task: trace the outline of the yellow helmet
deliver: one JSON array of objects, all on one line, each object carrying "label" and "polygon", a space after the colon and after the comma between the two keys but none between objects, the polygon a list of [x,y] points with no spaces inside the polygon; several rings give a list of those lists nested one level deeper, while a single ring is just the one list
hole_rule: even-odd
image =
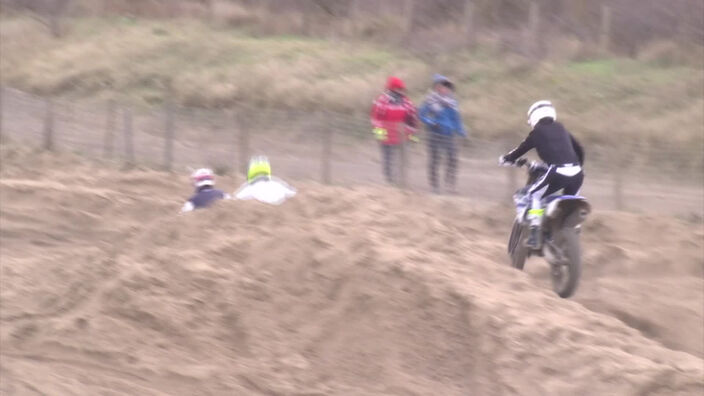
[{"label": "yellow helmet", "polygon": [[249,164],[248,169],[247,180],[251,183],[257,179],[262,178],[270,179],[272,173],[270,164],[268,158],[265,156],[256,156],[251,158]]}]

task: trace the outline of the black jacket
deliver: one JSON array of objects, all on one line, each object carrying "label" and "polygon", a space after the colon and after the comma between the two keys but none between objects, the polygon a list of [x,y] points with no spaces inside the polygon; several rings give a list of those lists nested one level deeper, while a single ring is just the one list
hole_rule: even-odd
[{"label": "black jacket", "polygon": [[514,162],[530,150],[535,148],[541,160],[548,165],[578,164],[583,165],[584,161],[584,152],[582,147],[578,141],[566,130],[562,124],[552,121],[541,120],[529,134],[527,138],[516,148],[504,156],[504,159],[509,162]]}]

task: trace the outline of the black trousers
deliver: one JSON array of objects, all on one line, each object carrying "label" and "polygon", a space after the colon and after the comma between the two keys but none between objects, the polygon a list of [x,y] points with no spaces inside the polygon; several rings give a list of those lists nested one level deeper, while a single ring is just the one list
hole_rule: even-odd
[{"label": "black trousers", "polygon": [[448,186],[454,187],[456,183],[456,174],[458,161],[457,158],[457,151],[454,139],[454,136],[430,132],[428,137],[429,163],[428,173],[430,185],[435,189],[439,188],[437,175],[443,151],[447,157],[447,163],[445,181]]},{"label": "black trousers", "polygon": [[583,172],[581,171],[573,176],[566,176],[558,173],[558,168],[554,166],[551,166],[544,175],[529,188],[528,192],[532,198],[542,199],[542,198],[550,195],[562,189],[565,195],[576,195],[581,188],[584,178]]}]

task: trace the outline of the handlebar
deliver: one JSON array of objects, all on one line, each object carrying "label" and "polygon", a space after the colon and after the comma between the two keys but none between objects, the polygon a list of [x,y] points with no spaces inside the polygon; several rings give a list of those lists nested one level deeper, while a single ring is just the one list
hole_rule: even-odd
[{"label": "handlebar", "polygon": [[519,159],[513,163],[513,167],[514,166],[519,168],[524,167],[527,165],[532,166],[532,162],[531,164],[529,164],[528,163],[528,160],[524,158],[521,158]]},{"label": "handlebar", "polygon": [[513,162],[507,162],[502,165],[509,166],[519,168],[527,168],[531,170],[536,169],[545,170],[549,169],[547,165],[543,163],[535,161],[529,161],[525,158],[521,158]]}]

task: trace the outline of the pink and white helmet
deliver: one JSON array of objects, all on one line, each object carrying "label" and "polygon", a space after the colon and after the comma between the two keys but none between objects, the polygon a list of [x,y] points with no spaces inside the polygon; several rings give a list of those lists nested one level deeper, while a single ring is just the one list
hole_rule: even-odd
[{"label": "pink and white helmet", "polygon": [[196,170],[191,174],[191,178],[194,186],[198,188],[205,186],[214,186],[214,174],[212,170],[208,168],[201,168]]}]

